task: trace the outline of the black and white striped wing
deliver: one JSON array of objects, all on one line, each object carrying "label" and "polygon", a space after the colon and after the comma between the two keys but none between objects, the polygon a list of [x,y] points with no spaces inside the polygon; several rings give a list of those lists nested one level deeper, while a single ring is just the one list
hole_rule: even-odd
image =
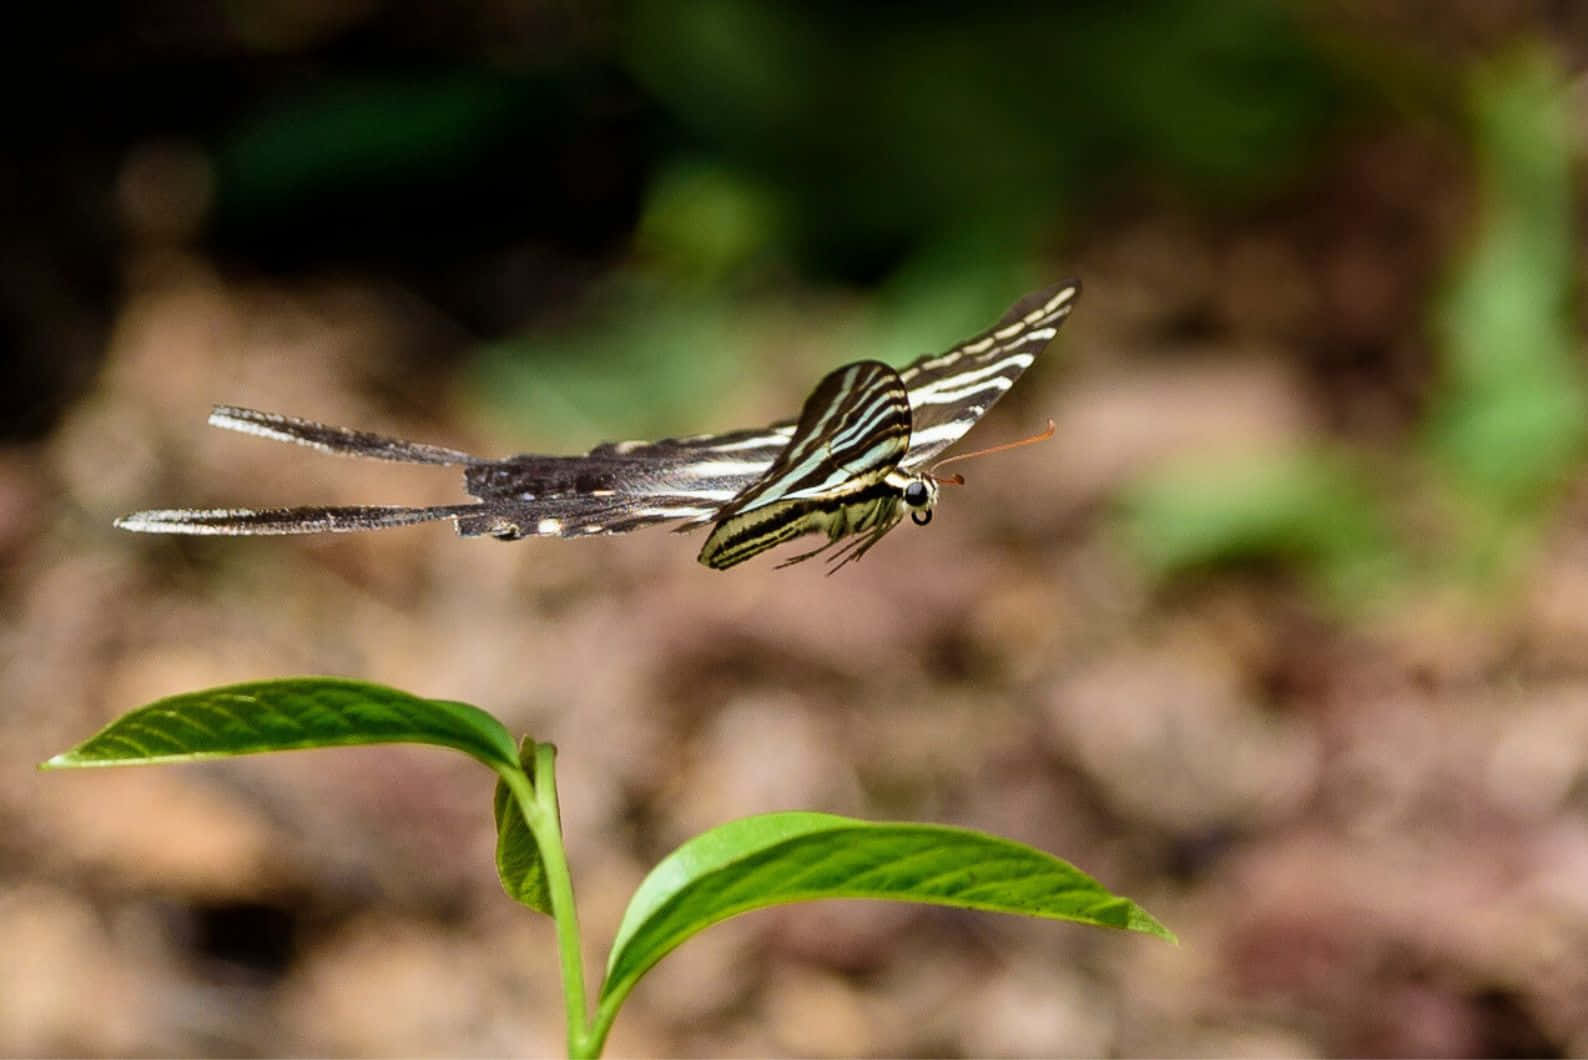
[{"label": "black and white striped wing", "polygon": [[895,369],[879,361],[862,361],[840,367],[826,376],[807,399],[792,437],[767,470],[715,514],[718,521],[783,500],[824,498],[847,484],[881,477],[898,464],[910,448],[911,412],[907,393]]},{"label": "black and white striped wing", "polygon": [[463,466],[467,491],[478,499],[474,502],[424,507],[369,505],[272,508],[166,509],[134,512],[115,521],[120,528],[141,532],[210,535],[273,535],[364,531],[452,518],[463,536],[490,535],[509,539],[530,536],[576,536],[624,532],[652,524],[682,520],[706,521],[767,469],[793,433],[793,424],[651,442],[604,443],[582,456],[521,455],[494,461],[451,449],[236,406],[217,406],[210,415],[210,425],[343,455],[408,463]]},{"label": "black and white striped wing", "polygon": [[[907,393],[895,370],[879,361],[863,361],[841,367],[825,377],[807,399],[791,439],[766,472],[716,514],[716,523],[698,555],[701,563],[722,570],[807,533],[828,532],[834,540],[848,532],[847,512],[856,503],[893,511],[887,497],[894,488],[885,481],[908,450],[911,420]],[[872,513],[883,525],[869,527],[879,539],[896,520]]]},{"label": "black and white striped wing", "polygon": [[581,456],[548,456],[529,454],[476,464],[465,470],[466,489],[480,501],[476,511],[457,520],[459,533],[515,537],[536,535],[568,537],[626,532],[659,523],[683,522],[682,530],[716,519],[718,512],[768,470],[795,431],[791,423],[764,428],[649,442],[604,443]]},{"label": "black and white striped wing", "polygon": [[998,400],[1049,343],[1072,310],[1081,288],[1077,281],[1068,281],[1028,294],[1013,305],[993,327],[943,353],[922,357],[898,372],[908,392],[913,420],[911,446],[901,466],[909,472],[923,467],[945,449],[959,440]]}]

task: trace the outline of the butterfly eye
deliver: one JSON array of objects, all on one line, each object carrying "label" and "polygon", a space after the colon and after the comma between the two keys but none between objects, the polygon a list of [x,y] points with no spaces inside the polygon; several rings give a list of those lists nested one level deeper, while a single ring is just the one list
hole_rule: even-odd
[{"label": "butterfly eye", "polygon": [[919,526],[924,526],[931,522],[934,513],[929,509],[922,511],[916,511],[911,513],[911,518],[914,523]]},{"label": "butterfly eye", "polygon": [[912,508],[919,508],[927,504],[929,500],[929,490],[924,482],[917,480],[911,482],[903,489],[903,501]]}]

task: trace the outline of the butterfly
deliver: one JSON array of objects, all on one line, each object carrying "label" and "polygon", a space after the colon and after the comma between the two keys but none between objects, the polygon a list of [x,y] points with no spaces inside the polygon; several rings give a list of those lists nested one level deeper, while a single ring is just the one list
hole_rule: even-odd
[{"label": "butterfly", "polygon": [[963,478],[933,473],[945,463],[1051,437],[1053,424],[1040,436],[931,464],[934,457],[964,435],[1009,388],[1049,342],[1072,310],[1081,286],[1071,280],[1022,297],[990,329],[940,354],[927,355],[897,371],[879,361],[859,361],[832,370],[808,396],[797,419],[759,428],[643,442],[603,443],[581,456],[523,454],[493,461],[448,448],[228,405],[213,408],[210,425],[335,453],[406,463],[462,467],[471,503],[419,507],[381,506],[147,510],[120,517],[115,525],[136,532],[220,535],[252,535],[363,531],[452,518],[459,534],[512,540],[532,536],[576,537],[621,533],[672,521],[680,532],[713,523],[698,558],[706,566],[723,570],[806,533],[826,533],[827,544],[783,563],[800,563],[846,541],[831,559],[833,571],[860,557],[909,514],[920,526],[929,522],[942,484],[962,484]]}]

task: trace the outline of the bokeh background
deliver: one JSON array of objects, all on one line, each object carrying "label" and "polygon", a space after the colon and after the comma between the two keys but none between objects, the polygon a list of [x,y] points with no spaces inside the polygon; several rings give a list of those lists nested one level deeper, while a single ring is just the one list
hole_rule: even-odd
[{"label": "bokeh background", "polygon": [[[551,926],[507,901],[493,878],[488,773],[432,748],[316,752],[196,766],[41,776],[33,765],[149,699],[209,685],[302,673],[339,673],[478,704],[560,749],[565,814],[592,966],[646,868],[689,834],[752,811],[799,808],[986,827],[1063,855],[1165,920],[1182,946],[1055,923],[893,905],[832,903],[759,912],[690,941],[643,982],[616,1025],[615,1055],[1582,1055],[1588,1052],[1588,531],[1580,193],[1588,120],[1588,5],[1530,0],[1175,0],[997,6],[643,0],[627,3],[160,0],[15,12],[0,48],[12,87],[0,187],[0,436],[0,1051],[9,1054],[546,1054],[562,1047]],[[595,541],[463,542],[443,525],[334,539],[135,538],[110,526],[132,508],[287,503],[440,503],[462,498],[453,472],[358,463],[205,428],[212,402],[240,403],[499,455],[754,425],[790,414],[829,367],[868,356],[900,363],[981,329],[1024,291],[1073,274],[1087,289],[1062,336],[967,442],[984,446],[1058,423],[1056,441],[972,464],[928,531],[906,526],[841,576],[758,561],[721,575],[694,563],[699,541],[658,531]]]}]

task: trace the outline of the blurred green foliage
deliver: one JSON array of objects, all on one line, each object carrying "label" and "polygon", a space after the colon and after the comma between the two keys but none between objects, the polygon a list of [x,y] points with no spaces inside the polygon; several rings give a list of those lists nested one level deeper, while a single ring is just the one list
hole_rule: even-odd
[{"label": "blurred green foliage", "polygon": [[695,417],[734,386],[733,372],[754,371],[755,349],[741,345],[725,358],[723,313],[776,293],[793,270],[881,286],[883,324],[851,358],[870,355],[898,364],[985,326],[1021,291],[1055,278],[1032,264],[1073,213],[1135,183],[1176,187],[1223,203],[1258,194],[1302,169],[1339,109],[1344,78],[1321,58],[1281,6],[1245,0],[1012,6],[802,4],[745,0],[642,0],[627,14],[617,57],[663,112],[658,163],[647,183],[629,264],[604,280],[588,332],[571,340],[539,336],[492,346],[481,360],[482,393],[527,425],[620,423],[622,431],[700,429],[729,425]]},{"label": "blurred green foliage", "polygon": [[998,244],[1005,258],[1023,260],[1083,201],[1100,198],[1125,172],[1219,196],[1243,196],[1298,168],[1337,108],[1340,82],[1279,5],[1243,0],[1160,0],[1135,4],[927,5],[640,0],[627,27],[626,64],[699,148],[762,183],[779,200],[790,255],[818,271],[871,279],[943,240]]},{"label": "blurred green foliage", "polygon": [[[1570,299],[1579,267],[1570,179],[1571,141],[1566,79],[1549,52],[1530,48],[1476,70],[1470,80],[1470,138],[1481,180],[1482,217],[1469,250],[1454,264],[1431,327],[1437,347],[1439,383],[1422,431],[1422,452],[1407,451],[1403,462],[1346,461],[1314,452],[1254,455],[1242,464],[1201,467],[1143,481],[1126,498],[1126,525],[1141,554],[1163,575],[1220,560],[1278,559],[1293,562],[1347,607],[1377,601],[1409,567],[1396,553],[1416,553],[1419,569],[1435,577],[1488,585],[1510,569],[1548,518],[1563,486],[1580,465],[1588,414]],[[1422,479],[1406,502],[1431,496],[1443,507],[1442,536],[1395,548],[1389,532],[1397,510],[1387,503],[1392,477]]]},{"label": "blurred green foliage", "polygon": [[507,340],[485,347],[477,356],[471,389],[488,408],[511,423],[525,443],[563,451],[610,440],[614,424],[627,439],[670,436],[738,426],[708,419],[708,410],[755,368],[743,356],[744,317],[729,302],[680,289],[655,291],[640,277],[619,275],[605,286],[595,320],[576,328]]},{"label": "blurred green foliage", "polygon": [[1435,328],[1440,343],[1442,378],[1424,438],[1458,512],[1463,548],[1480,573],[1505,559],[1530,534],[1579,463],[1588,415],[1579,356],[1580,340],[1571,313],[1579,249],[1571,187],[1571,113],[1565,78],[1549,54],[1531,48],[1475,72],[1471,94],[1474,143],[1482,183],[1484,216],[1473,249],[1456,267],[1438,308]]},{"label": "blurred green foliage", "polygon": [[736,273],[753,268],[779,239],[782,226],[779,201],[768,189],[752,179],[704,159],[680,161],[663,170],[652,183],[636,235],[636,247],[647,266],[691,284],[712,287],[729,284]]},{"label": "blurred green foliage", "polygon": [[1297,571],[1329,599],[1350,605],[1392,590],[1404,568],[1378,496],[1371,492],[1371,479],[1345,453],[1306,451],[1284,454],[1266,453],[1246,458],[1199,462],[1147,476],[1129,494],[1129,524],[1136,553],[1159,575],[1230,562],[1268,561]]},{"label": "blurred green foliage", "polygon": [[325,262],[351,256],[366,264],[390,255],[411,275],[526,242],[551,245],[566,253],[585,254],[631,232],[648,138],[624,100],[618,74],[599,63],[567,61],[544,66],[504,66],[433,61],[390,65],[351,62],[310,69],[288,87],[248,101],[215,137],[216,208],[212,235],[221,246],[265,262]]},{"label": "blurred green foliage", "polygon": [[223,209],[241,213],[285,214],[317,199],[364,193],[393,184],[420,187],[460,170],[523,119],[515,103],[526,94],[515,79],[483,71],[454,70],[419,76],[344,75],[300,97],[285,99],[252,117],[226,139],[218,159]]}]

